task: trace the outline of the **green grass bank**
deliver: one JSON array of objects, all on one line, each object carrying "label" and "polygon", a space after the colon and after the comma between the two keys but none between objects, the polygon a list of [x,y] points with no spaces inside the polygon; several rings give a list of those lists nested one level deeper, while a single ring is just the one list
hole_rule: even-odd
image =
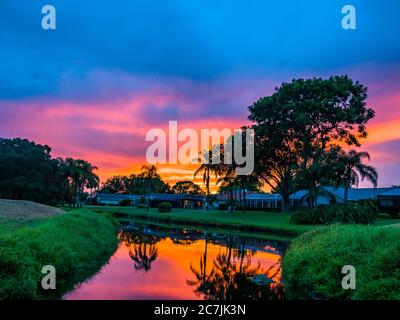
[{"label": "green grass bank", "polygon": [[[288,238],[292,238],[300,235],[304,233],[322,227],[319,225],[298,225],[289,223],[290,218],[290,214],[286,213],[276,212],[249,211],[245,212],[238,210],[230,214],[221,210],[212,210],[174,209],[170,212],[159,213],[157,208],[151,208],[149,212],[142,208],[138,208],[114,206],[87,206],[95,212],[110,213],[117,217],[124,218],[135,218],[169,224],[181,225],[198,226],[255,233],[272,234]],[[377,219],[375,225],[379,226],[400,223],[400,219],[391,219],[386,216],[383,216]]]},{"label": "green grass bank", "polygon": [[[116,236],[117,226],[114,219],[108,215],[94,213],[86,209],[82,209],[52,217],[22,222],[10,219],[0,219],[0,299],[45,299],[60,298],[62,294],[71,289],[75,284],[85,280],[100,269],[116,249],[118,241]],[[40,273],[44,265],[53,265],[56,270],[56,290],[42,290],[40,283],[45,274]]]},{"label": "green grass bank", "polygon": [[[287,285],[287,298],[292,299],[353,299],[384,300],[400,299],[400,227],[382,227],[351,225],[338,225],[323,228],[304,234],[293,241],[283,260],[283,277]],[[342,280],[345,275],[341,272],[344,265],[351,265],[355,267],[356,273],[356,289],[343,290],[342,285]]]}]

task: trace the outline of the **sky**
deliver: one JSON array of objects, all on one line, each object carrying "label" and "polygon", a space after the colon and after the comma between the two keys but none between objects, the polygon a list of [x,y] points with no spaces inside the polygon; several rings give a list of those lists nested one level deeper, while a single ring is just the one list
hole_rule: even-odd
[{"label": "sky", "polygon": [[[145,140],[146,132],[153,128],[167,129],[169,120],[177,120],[179,129],[226,128],[235,129],[247,124],[248,106],[261,97],[271,95],[275,87],[294,78],[326,77],[346,74],[369,88],[368,106],[375,110],[376,116],[368,125],[369,137],[363,142],[362,149],[371,152],[371,163],[380,171],[379,187],[400,184],[400,29],[400,2],[395,0],[380,1],[292,0],[273,1],[203,0],[132,1],[24,0],[1,0],[0,5],[0,137],[9,138],[20,137],[51,146],[53,156],[83,158],[98,166],[102,181],[113,175],[137,172],[146,161],[146,149],[152,143]],[[183,179],[193,179],[193,165],[159,166],[159,172],[170,183]],[[56,30],[44,30],[41,25],[42,17],[41,8],[49,3],[56,8]],[[341,7],[351,3],[356,9],[356,30],[343,30]]]}]

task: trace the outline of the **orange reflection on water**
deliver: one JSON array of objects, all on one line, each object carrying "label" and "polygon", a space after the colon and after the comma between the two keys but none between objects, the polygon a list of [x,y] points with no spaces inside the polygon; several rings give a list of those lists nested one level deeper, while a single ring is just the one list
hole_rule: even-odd
[{"label": "orange reflection on water", "polygon": [[[205,299],[234,299],[243,286],[246,290],[255,285],[250,282],[250,277],[263,273],[277,283],[270,285],[275,288],[281,277],[280,261],[281,257],[278,253],[257,251],[244,245],[234,247],[218,243],[212,239],[188,240],[179,240],[168,238],[143,239],[142,237],[140,242],[136,239],[122,240],[117,250],[106,266],[96,275],[64,296],[64,299]],[[246,293],[246,297],[252,296],[253,292]],[[273,252],[273,247],[267,249]],[[254,293],[258,296],[263,293]]]}]

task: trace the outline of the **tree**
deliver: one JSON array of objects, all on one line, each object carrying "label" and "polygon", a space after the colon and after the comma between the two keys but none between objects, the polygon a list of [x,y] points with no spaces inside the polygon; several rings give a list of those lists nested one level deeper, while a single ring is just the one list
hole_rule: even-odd
[{"label": "tree", "polygon": [[99,178],[94,172],[97,168],[88,162],[84,160],[80,159],[66,158],[65,163],[70,178],[71,178],[73,189],[73,205],[77,207],[82,206],[83,200],[84,188],[97,188],[99,184]]},{"label": "tree", "polygon": [[369,165],[365,165],[363,162],[364,159],[370,160],[370,156],[368,152],[358,152],[355,150],[350,150],[348,153],[342,152],[338,161],[339,171],[337,179],[339,185],[343,185],[345,189],[345,201],[349,200],[348,199],[348,191],[350,187],[354,185],[358,186],[361,176],[361,180],[368,179],[376,188],[378,179],[378,174],[375,168]]},{"label": "tree", "polygon": [[204,151],[201,159],[199,159],[202,163],[198,169],[194,172],[194,178],[200,174],[204,175],[203,176],[203,183],[206,187],[206,210],[210,209],[209,208],[210,194],[210,179],[213,174],[216,180],[222,171],[224,166],[220,159],[217,161],[217,157],[220,157],[220,153],[216,154],[215,152],[215,148],[212,149],[214,150]]},{"label": "tree", "polygon": [[199,185],[196,184],[189,180],[182,180],[184,181],[179,181],[175,183],[171,190],[173,193],[180,194],[191,194],[200,195],[204,193],[201,189]]},{"label": "tree", "polygon": [[333,145],[326,149],[315,149],[313,153],[308,155],[308,158],[302,162],[302,167],[299,168],[300,171],[297,177],[296,184],[296,189],[306,189],[309,193],[309,207],[314,208],[316,205],[318,195],[324,186],[335,184],[338,168],[339,157],[342,151],[340,147]]},{"label": "tree", "polygon": [[127,178],[126,176],[122,176],[118,175],[120,176],[114,176],[109,178],[102,184],[101,191],[102,193],[119,194],[127,194],[126,182]]},{"label": "tree", "polygon": [[149,166],[147,165],[143,165],[141,169],[141,174],[140,174],[143,179],[145,179],[147,187],[147,211],[149,211],[150,205],[150,201],[149,197],[150,197],[151,188],[152,180],[154,179],[158,179],[160,178],[158,174],[157,175],[157,170],[155,166],[153,165]]},{"label": "tree", "polygon": [[60,197],[59,178],[57,174],[57,161],[51,158],[51,148],[46,145],[42,145],[23,139],[0,139],[0,198],[20,200],[29,200],[54,205],[59,201]]},{"label": "tree", "polygon": [[325,80],[323,79],[294,80],[290,83],[284,83],[270,96],[262,98],[249,107],[249,120],[253,122],[252,128],[255,132],[255,144],[256,156],[255,171],[271,189],[279,193],[283,199],[282,208],[283,212],[289,210],[289,195],[295,191],[296,181],[300,170],[316,150],[325,150],[328,146],[341,142],[345,144],[359,146],[361,139],[367,137],[366,124],[374,115],[374,111],[366,106],[367,88],[357,82],[354,82],[346,76],[336,76]]}]

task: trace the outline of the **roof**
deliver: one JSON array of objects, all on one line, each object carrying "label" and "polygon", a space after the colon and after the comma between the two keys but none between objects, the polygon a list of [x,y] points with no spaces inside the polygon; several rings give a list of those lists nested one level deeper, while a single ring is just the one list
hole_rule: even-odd
[{"label": "roof", "polygon": [[[370,199],[376,198],[379,194],[381,194],[390,190],[392,188],[352,188],[348,189],[348,200],[351,201]],[[338,198],[344,199],[345,197],[345,188],[341,187],[340,188],[330,187],[323,187],[324,190]]]},{"label": "roof", "polygon": [[204,196],[200,195],[188,194],[178,194],[158,193],[151,193],[149,197],[153,200],[170,201],[189,200],[200,201],[204,200]]},{"label": "roof", "polygon": [[292,200],[299,200],[305,196],[309,194],[308,190],[300,190],[296,192],[289,196],[291,197],[288,197]]},{"label": "roof", "polygon": [[[205,197],[201,195],[183,194],[176,194],[152,193],[148,196],[153,200],[169,201],[188,200],[202,201]],[[134,200],[138,200],[142,197],[146,197],[146,195],[139,195],[117,194],[97,193],[96,196],[103,201],[119,201],[127,199]]]},{"label": "roof", "polygon": [[[267,200],[271,201],[276,200],[281,200],[281,196],[279,194],[273,193],[262,193],[251,191],[246,191],[246,200]],[[228,200],[229,198],[229,192],[218,193],[217,198],[219,200]],[[239,192],[236,194],[238,198],[242,198],[242,194],[243,193]]]},{"label": "roof", "polygon": [[[371,199],[375,198],[379,195],[387,192],[393,189],[391,188],[348,188],[348,201],[355,201],[367,199]],[[322,188],[326,193],[331,195],[338,199],[344,200],[345,196],[345,187],[335,187],[327,186]],[[309,192],[308,190],[299,190],[290,196],[290,199],[299,200],[306,196],[308,196]]]},{"label": "roof", "polygon": [[246,195],[246,200],[280,200],[281,198],[282,197],[278,194],[268,193],[251,193],[253,194]]},{"label": "roof", "polygon": [[114,201],[129,199],[132,200],[140,199],[140,196],[136,195],[122,194],[113,194],[101,193],[97,193],[96,196],[97,197],[103,200]]},{"label": "roof", "polygon": [[396,188],[394,188],[379,195],[380,196],[400,196],[400,188],[398,187]]}]

